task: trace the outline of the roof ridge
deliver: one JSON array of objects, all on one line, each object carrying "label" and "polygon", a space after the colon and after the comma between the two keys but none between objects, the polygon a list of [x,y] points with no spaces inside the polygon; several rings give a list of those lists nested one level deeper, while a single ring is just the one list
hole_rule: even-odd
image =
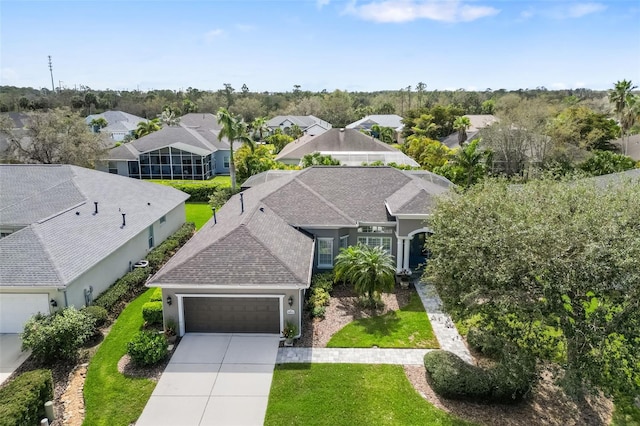
[{"label": "roof ridge", "polygon": [[295,175],[294,179],[291,181],[296,181],[302,186],[314,195],[319,198],[329,206],[333,210],[346,219],[352,222],[358,222],[349,216],[341,210],[331,202],[324,197],[299,179],[299,175]]},{"label": "roof ridge", "polygon": [[[288,266],[279,256],[271,251],[250,229],[244,221],[240,226],[244,226],[246,230],[256,242],[262,246],[268,252],[288,271],[295,277],[300,281],[300,277],[294,272]],[[292,226],[285,221],[278,215],[270,209],[273,213],[278,219],[283,221],[287,226],[291,227]],[[255,214],[257,209],[252,212],[251,218]]]},{"label": "roof ridge", "polygon": [[46,255],[49,262],[53,267],[53,269],[61,285],[63,285],[66,289],[67,285],[60,271],[59,265],[55,262],[53,257],[48,249],[46,244],[43,243],[40,233],[36,229],[35,224],[30,224],[27,228],[31,230],[36,237],[43,251]]},{"label": "roof ridge", "polygon": [[[69,179],[72,183],[85,198],[86,203],[86,195],[80,191],[75,183],[73,178],[67,179],[47,187],[40,190],[36,193],[20,199],[17,203],[9,204],[5,204],[0,207],[0,211],[1,211],[14,206],[21,203],[39,196],[43,192],[49,191],[65,183],[66,183]],[[71,171],[75,177],[75,174],[69,165],[61,165],[65,168]],[[56,215],[61,213],[59,211]],[[71,209],[76,206],[72,206]]]}]

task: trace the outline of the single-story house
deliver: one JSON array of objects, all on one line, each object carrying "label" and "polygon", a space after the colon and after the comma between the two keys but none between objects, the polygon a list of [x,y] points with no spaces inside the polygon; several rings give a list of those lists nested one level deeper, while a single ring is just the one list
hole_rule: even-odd
[{"label": "single-story house", "polygon": [[[498,118],[490,114],[481,114],[479,115],[465,115],[470,121],[470,127],[466,131],[467,137],[466,141],[470,141],[477,137],[479,132],[483,129],[499,121]],[[458,133],[457,131],[444,138],[441,142],[449,148],[451,149],[460,148],[460,145],[458,141]]]},{"label": "single-story house", "polygon": [[314,136],[321,134],[332,128],[331,124],[312,115],[303,116],[284,115],[286,116],[276,116],[267,121],[267,125],[271,132],[278,128],[282,130],[287,135],[293,125],[297,125],[305,135]]},{"label": "single-story house", "polygon": [[325,166],[309,168],[254,181],[263,181],[233,196],[195,236],[147,282],[147,287],[162,287],[165,321],[174,320],[179,326],[179,335],[189,332],[234,332],[280,334],[286,321],[295,322],[301,331],[301,317],[305,291],[309,288],[312,272],[332,269],[340,249],[360,243],[372,246],[379,246],[395,257],[397,270],[420,267],[425,261],[424,243],[430,231],[424,223],[434,205],[435,197],[448,191],[452,185],[447,179],[426,171],[403,171],[389,167],[359,167]]},{"label": "single-story house", "polygon": [[101,129],[91,127],[94,132],[106,134],[111,139],[115,141],[122,141],[127,136],[133,137],[137,127],[138,123],[146,121],[146,119],[135,115],[120,111],[106,111],[102,113],[90,115],[85,118],[87,125],[91,126],[91,122],[95,119],[103,118],[108,122],[107,126]]},{"label": "single-story house", "polygon": [[381,161],[385,165],[393,162],[400,165],[408,165],[414,167],[419,167],[418,163],[413,159],[397,149],[355,129],[332,129],[318,136],[304,136],[286,145],[275,159],[286,164],[298,165],[305,155],[318,152],[324,155],[329,155],[338,160],[343,165],[357,166]]},{"label": "single-story house", "polygon": [[126,178],[70,165],[0,165],[0,333],[20,333],[26,321],[37,312],[48,314],[67,306],[84,307],[120,277],[126,273],[154,247],[176,231],[185,221],[185,201],[189,195],[170,187]]},{"label": "single-story house", "polygon": [[191,113],[182,117],[178,126],[166,126],[159,130],[132,141],[113,148],[109,152],[107,158],[97,166],[98,170],[138,179],[180,179],[205,180],[217,175],[229,175],[230,145],[226,139],[217,140],[221,128],[213,114]]},{"label": "single-story house", "polygon": [[346,126],[347,129],[351,129],[371,131],[373,126],[377,125],[381,127],[387,127],[394,130],[394,139],[397,143],[401,143],[401,134],[404,127],[401,116],[394,114],[379,114],[375,115],[369,115]]}]

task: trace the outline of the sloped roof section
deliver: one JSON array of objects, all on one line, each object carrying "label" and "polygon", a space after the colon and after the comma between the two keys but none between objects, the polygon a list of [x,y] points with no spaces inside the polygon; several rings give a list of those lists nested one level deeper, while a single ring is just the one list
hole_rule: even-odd
[{"label": "sloped roof section", "polygon": [[41,240],[31,228],[26,228],[0,240],[0,285],[5,286],[47,286],[56,287],[61,285],[61,279],[56,272],[56,268]]},{"label": "sloped roof section", "polygon": [[[186,200],[188,195],[173,188],[107,173],[66,165],[0,165],[0,175],[3,179],[18,181],[24,183],[11,190],[14,206],[19,205],[27,211],[37,212],[32,223],[0,240],[0,251],[4,253],[11,251],[25,239],[27,233],[37,239],[38,244],[25,244],[22,250],[25,258],[48,259],[57,277],[57,286],[64,287],[107,256],[115,251]],[[27,286],[44,285],[46,280],[34,283],[32,278],[40,273],[41,263],[25,261],[16,273],[15,263],[10,262],[5,256],[0,256],[0,284],[5,285],[5,277],[11,275],[11,285]],[[35,188],[42,179],[56,185],[49,187],[42,197],[34,195],[28,188]],[[0,205],[4,206],[4,185],[0,194]],[[22,200],[17,201],[20,189],[24,188]],[[56,197],[65,203],[52,204]],[[122,226],[122,213],[125,214],[126,226]],[[0,213],[0,223],[4,223],[5,215]],[[95,202],[99,204],[95,214]]]},{"label": "sloped roof section", "polygon": [[402,117],[398,115],[394,114],[379,114],[377,115],[368,115],[363,118],[352,123],[346,126],[347,129],[371,129],[372,126],[376,124],[383,127],[387,127],[391,128],[395,130],[400,130],[404,125],[402,122]]},{"label": "sloped roof section", "polygon": [[108,124],[102,131],[104,132],[125,131],[131,131],[136,129],[139,122],[147,121],[146,119],[138,116],[121,111],[106,111],[102,113],[90,115],[86,117],[85,121],[88,125],[93,119],[104,118]]}]

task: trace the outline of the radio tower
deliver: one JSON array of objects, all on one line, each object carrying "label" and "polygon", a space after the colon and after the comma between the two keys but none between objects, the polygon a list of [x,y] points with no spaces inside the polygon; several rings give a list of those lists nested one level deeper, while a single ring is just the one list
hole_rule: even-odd
[{"label": "radio tower", "polygon": [[48,57],[48,63],[50,71],[51,76],[52,90],[55,94],[54,78],[53,77],[52,64],[52,60],[50,54]]}]

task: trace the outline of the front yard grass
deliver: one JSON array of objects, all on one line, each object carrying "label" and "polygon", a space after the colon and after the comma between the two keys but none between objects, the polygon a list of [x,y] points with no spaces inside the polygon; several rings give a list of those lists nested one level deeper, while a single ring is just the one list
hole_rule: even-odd
[{"label": "front yard grass", "polygon": [[198,230],[212,217],[212,209],[208,203],[195,203],[197,202],[190,203],[185,203],[186,219],[187,222],[193,222]]},{"label": "front yard grass", "polygon": [[392,365],[336,364],[282,364],[275,368],[265,420],[265,425],[397,425],[465,425],[469,424],[450,415],[436,408],[421,397],[410,384],[401,366]]},{"label": "front yard grass", "polygon": [[186,180],[174,179],[176,180],[148,179],[147,181],[166,185],[177,184],[207,185],[211,185],[215,184],[221,187],[230,187],[231,183],[230,176],[217,175],[211,179],[205,180]]},{"label": "front yard grass", "polygon": [[326,347],[343,348],[349,347],[362,348],[367,348],[375,346],[382,348],[440,348],[438,344],[420,298],[416,293],[412,293],[409,303],[398,311],[392,311],[383,315],[356,320],[348,324],[335,334],[328,343]]},{"label": "front yard grass", "polygon": [[152,380],[126,377],[119,372],[117,366],[118,362],[127,351],[127,344],[143,325],[142,310],[142,305],[149,301],[153,289],[149,289],[129,304],[122,312],[90,362],[88,369],[84,388],[85,406],[85,426],[100,425],[107,425],[111,426],[132,424],[140,416],[156,384]]}]

